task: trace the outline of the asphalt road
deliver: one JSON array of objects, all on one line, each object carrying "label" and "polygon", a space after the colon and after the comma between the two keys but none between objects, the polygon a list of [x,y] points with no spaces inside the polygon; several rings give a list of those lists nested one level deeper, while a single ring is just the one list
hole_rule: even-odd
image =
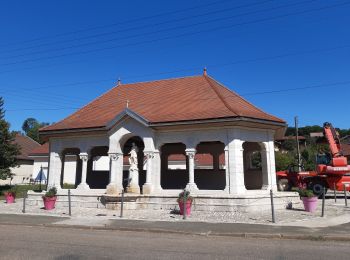
[{"label": "asphalt road", "polygon": [[0,225],[1,232],[0,241],[0,259],[294,259],[349,259],[350,249],[350,243],[343,242],[290,240],[276,239],[252,239],[225,237],[213,237],[171,234],[150,233],[79,229],[67,228],[38,227],[7,225]]}]

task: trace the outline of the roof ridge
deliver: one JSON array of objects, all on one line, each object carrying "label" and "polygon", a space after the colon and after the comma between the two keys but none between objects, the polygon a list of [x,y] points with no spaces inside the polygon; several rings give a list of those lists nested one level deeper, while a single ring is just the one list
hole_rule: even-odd
[{"label": "roof ridge", "polygon": [[[210,86],[214,91],[220,99],[229,110],[235,114],[239,116],[241,116],[241,114],[235,111],[236,110],[232,108],[231,105],[229,105],[227,101],[226,102],[223,96],[222,96],[216,88],[210,81],[209,79],[214,80],[216,83],[216,79],[215,81],[212,77],[206,75],[202,76],[204,77]],[[237,94],[233,92],[234,91],[227,89],[230,91],[237,95]],[[221,85],[218,81],[217,83],[220,85]]]},{"label": "roof ridge", "polygon": [[182,79],[191,78],[200,77],[203,75],[194,75],[190,76],[187,76],[171,78],[161,79],[155,80],[143,81],[128,83],[124,83],[120,84],[121,87],[127,85],[132,85],[144,83],[149,83],[153,82],[166,81]]},{"label": "roof ridge", "polygon": [[246,102],[250,105],[257,109],[259,111],[264,114],[272,117],[276,119],[284,121],[284,120],[281,119],[277,117],[266,112],[260,108],[253,104],[249,101],[240,95],[238,94],[234,91],[228,88],[224,85],[213,78],[209,76],[206,76],[209,78],[219,84],[220,86],[233,93],[239,98]]}]

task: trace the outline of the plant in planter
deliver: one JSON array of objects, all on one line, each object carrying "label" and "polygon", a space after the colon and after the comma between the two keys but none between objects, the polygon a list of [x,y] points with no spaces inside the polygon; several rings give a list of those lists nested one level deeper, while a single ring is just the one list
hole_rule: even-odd
[{"label": "plant in planter", "polygon": [[186,214],[188,217],[191,213],[191,208],[193,200],[194,200],[192,196],[191,196],[189,191],[188,191],[185,190],[180,193],[179,194],[177,200],[180,210],[180,215],[183,215],[184,211],[185,208],[186,210]]},{"label": "plant in planter", "polygon": [[6,191],[4,191],[4,195],[6,200],[6,203],[9,204],[14,203],[15,201],[17,190],[16,186],[15,186],[10,189]]},{"label": "plant in planter", "polygon": [[47,210],[51,210],[55,208],[55,203],[57,199],[57,191],[56,187],[52,187],[42,196],[44,204],[45,209]]},{"label": "plant in planter", "polygon": [[312,212],[316,211],[318,199],[317,195],[314,194],[312,190],[304,188],[298,188],[294,190],[299,193],[300,198],[303,202],[305,211]]}]

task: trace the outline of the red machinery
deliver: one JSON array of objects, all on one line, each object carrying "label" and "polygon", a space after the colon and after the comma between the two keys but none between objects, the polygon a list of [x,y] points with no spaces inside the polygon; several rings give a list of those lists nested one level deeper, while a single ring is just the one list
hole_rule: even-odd
[{"label": "red machinery", "polygon": [[323,126],[324,131],[324,135],[329,145],[330,153],[324,153],[318,154],[316,172],[313,171],[307,172],[291,167],[287,170],[277,172],[278,190],[290,190],[291,187],[305,184],[308,188],[313,189],[315,194],[322,194],[323,188],[330,189],[343,190],[345,185],[347,190],[350,191],[350,165],[347,164],[347,158],[343,155],[338,134],[330,123],[326,122]]}]

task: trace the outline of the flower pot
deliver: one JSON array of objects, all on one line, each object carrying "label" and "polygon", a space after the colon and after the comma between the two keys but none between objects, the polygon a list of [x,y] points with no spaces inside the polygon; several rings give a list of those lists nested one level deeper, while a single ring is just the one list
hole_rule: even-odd
[{"label": "flower pot", "polygon": [[55,203],[57,199],[57,196],[53,197],[43,197],[43,199],[45,210],[51,210],[55,208]]},{"label": "flower pot", "polygon": [[[191,209],[192,201],[188,200],[187,202],[186,200],[186,214],[188,217],[191,213]],[[183,215],[184,211],[184,202],[180,201],[178,203],[180,210],[180,215]]]},{"label": "flower pot", "polygon": [[316,197],[304,197],[300,198],[302,199],[304,206],[305,211],[310,212],[314,212],[316,210],[317,206],[318,198]]},{"label": "flower pot", "polygon": [[12,194],[7,194],[5,195],[6,203],[9,204],[16,202],[15,201],[15,196]]}]

